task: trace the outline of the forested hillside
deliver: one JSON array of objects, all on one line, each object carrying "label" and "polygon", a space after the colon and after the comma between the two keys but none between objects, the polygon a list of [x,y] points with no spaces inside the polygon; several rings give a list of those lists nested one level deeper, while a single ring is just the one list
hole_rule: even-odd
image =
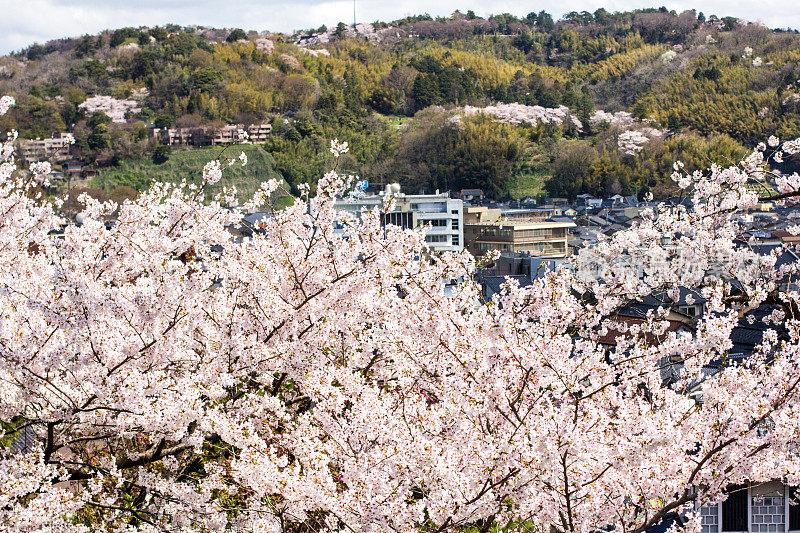
[{"label": "forested hillside", "polygon": [[[352,151],[340,161],[340,168],[375,182],[398,181],[411,191],[479,187],[496,198],[547,193],[557,196],[646,192],[668,195],[672,160],[682,159],[689,170],[731,161],[772,133],[788,139],[800,136],[800,36],[729,17],[720,18],[690,11],[675,13],[663,8],[620,13],[570,13],[557,22],[543,10],[521,18],[507,14],[484,18],[458,12],[442,20],[422,15],[388,23],[319,29],[288,35],[190,27],[127,28],[36,45],[0,59],[0,93],[15,96],[18,105],[0,119],[0,130],[16,129],[22,138],[44,137],[56,132],[72,131],[77,139],[71,154],[101,169],[95,184],[108,189],[122,185],[146,187],[145,177],[135,175],[144,159],[152,159],[158,144],[148,134],[148,124],[156,127],[264,123],[273,125],[270,140],[259,149],[269,153],[269,172],[278,171],[291,186],[315,181],[330,164],[325,146],[331,137],[348,141]],[[110,121],[80,105],[97,94],[131,102],[125,119]],[[787,158],[781,169],[795,164]],[[238,180],[260,178],[254,173]]]}]

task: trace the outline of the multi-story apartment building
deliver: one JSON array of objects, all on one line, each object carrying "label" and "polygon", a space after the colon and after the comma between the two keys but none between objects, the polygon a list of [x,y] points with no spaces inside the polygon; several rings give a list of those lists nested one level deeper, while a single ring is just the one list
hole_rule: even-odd
[{"label": "multi-story apartment building", "polygon": [[266,142],[271,134],[271,124],[255,124],[248,126],[240,124],[229,124],[218,128],[212,127],[170,128],[151,128],[151,135],[164,144],[171,145],[177,145],[181,144],[197,146],[220,145],[231,144],[246,139],[250,142],[257,144]]},{"label": "multi-story apartment building", "polygon": [[570,228],[577,227],[573,222],[544,220],[540,215],[523,212],[503,212],[499,209],[491,209],[484,207],[467,207],[465,215],[464,233],[465,245],[470,252],[477,257],[494,250],[501,252],[525,252],[542,257],[566,257],[569,253],[568,242]]},{"label": "multi-story apartment building", "polygon": [[150,136],[156,139],[163,144],[168,145],[191,144],[195,144],[195,131],[201,128],[149,128]]},{"label": "multi-story apartment building", "polygon": [[74,136],[70,133],[59,133],[44,139],[30,140],[20,139],[17,144],[18,153],[22,159],[29,162],[46,160],[55,161],[62,161],[69,158],[69,147],[74,141]]},{"label": "multi-story apartment building", "polygon": [[[394,195],[395,202],[393,211],[381,214],[384,224],[390,224],[406,228],[429,226],[425,239],[427,244],[433,251],[459,251],[464,248],[463,200],[450,198],[448,193],[438,193],[429,195],[408,195],[400,193]],[[359,214],[362,209],[383,209],[385,194],[383,194],[346,198],[336,201],[337,209]]]},{"label": "multi-story apartment building", "polygon": [[211,140],[211,145],[219,145],[232,144],[245,139],[246,132],[243,126],[238,124],[228,124],[228,125],[213,129]]},{"label": "multi-story apartment building", "polygon": [[271,124],[253,124],[247,127],[247,133],[248,133],[250,142],[253,143],[258,144],[267,142],[271,133]]},{"label": "multi-story apartment building", "polygon": [[192,134],[192,129],[184,128],[170,128],[161,130],[161,138],[163,143],[168,145],[183,144],[191,144],[193,139]]}]

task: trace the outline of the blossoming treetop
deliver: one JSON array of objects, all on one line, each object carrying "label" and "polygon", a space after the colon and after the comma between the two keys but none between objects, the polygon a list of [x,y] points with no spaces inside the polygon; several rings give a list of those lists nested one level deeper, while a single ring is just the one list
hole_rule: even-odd
[{"label": "blossoming treetop", "polygon": [[[471,281],[474,260],[466,253],[425,254],[423,233],[381,226],[378,212],[356,218],[334,211],[333,198],[347,190],[348,179],[331,172],[321,180],[317,197],[303,198],[264,221],[264,231],[240,243],[225,229],[245,211],[265,202],[277,184],[267,183],[251,203],[236,207],[231,193],[205,202],[203,186],[224,171],[220,163],[208,165],[201,184],[157,185],[118,208],[113,226],[103,221],[117,206],[87,201],[81,225],[67,225],[52,204],[32,196],[30,182],[15,174],[10,145],[5,144],[0,174],[0,414],[7,443],[32,432],[38,445],[19,453],[3,447],[0,462],[0,527],[22,531],[92,531],[96,529],[165,531],[440,531],[522,525],[540,531],[595,531],[606,524],[628,532],[641,532],[672,510],[692,510],[695,502],[719,501],[728,483],[776,479],[798,483],[798,323],[793,315],[799,294],[780,290],[778,280],[791,272],[775,268],[775,259],[732,245],[738,230],[734,214],[758,201],[745,182],[761,171],[760,151],[740,166],[676,179],[693,193],[694,209],[660,209],[593,249],[594,277],[561,269],[523,289],[511,284],[496,300],[479,306],[479,291]],[[701,291],[711,307],[691,334],[669,333],[656,345],[648,333],[665,330],[664,314],[654,313],[609,349],[598,342],[615,308],[658,289],[674,290],[679,285]],[[749,362],[706,376],[705,364],[728,354],[731,330],[742,312],[768,301],[784,304],[787,339],[770,332]],[[662,366],[680,358],[673,383],[662,381]],[[684,394],[688,386],[701,383],[702,404]],[[449,279],[464,280],[448,298],[441,287]],[[784,194],[798,187],[794,177],[784,181]]]}]

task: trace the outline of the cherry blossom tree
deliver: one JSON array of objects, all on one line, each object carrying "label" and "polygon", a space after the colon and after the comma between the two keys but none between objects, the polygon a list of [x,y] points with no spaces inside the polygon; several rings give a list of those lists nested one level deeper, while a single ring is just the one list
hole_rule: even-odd
[{"label": "cherry blossom tree", "polygon": [[664,132],[651,127],[643,127],[638,129],[626,130],[619,134],[617,145],[620,151],[628,155],[636,155],[644,149],[644,146],[652,140],[663,136]]},{"label": "cherry blossom tree", "polygon": [[457,109],[460,114],[454,116],[459,119],[461,115],[469,116],[481,113],[486,115],[493,116],[500,122],[517,125],[522,124],[534,125],[547,124],[569,126],[574,126],[580,131],[583,126],[581,122],[577,117],[570,114],[569,108],[565,106],[560,106],[556,108],[548,108],[536,105],[530,106],[518,103],[499,103],[483,107],[466,106]]},{"label": "cherry blossom tree", "polygon": [[[32,178],[15,171],[11,144],[5,143],[0,168],[0,414],[4,432],[0,454],[0,528],[18,531],[451,531],[499,528],[588,533],[607,526],[634,533],[660,521],[670,511],[694,512],[695,503],[720,502],[729,483],[778,479],[797,484],[799,352],[796,291],[779,288],[791,267],[775,268],[775,259],[735,245],[737,213],[759,200],[747,181],[763,178],[763,154],[757,151],[740,166],[675,177],[693,198],[694,209],[661,207],[645,213],[639,224],[594,246],[584,266],[550,272],[526,289],[509,282],[503,293],[486,303],[472,280],[474,261],[467,252],[433,255],[425,250],[423,232],[381,226],[380,212],[337,213],[333,199],[347,191],[351,179],[331,172],[320,181],[316,197],[304,197],[265,220],[251,239],[239,240],[228,230],[246,212],[266,203],[278,184],[266,182],[253,199],[238,206],[232,190],[207,199],[205,183],[218,180],[226,165],[211,163],[197,183],[159,184],[120,206],[86,199],[80,225],[68,224],[56,204],[33,195]],[[709,310],[691,333],[666,332],[665,312],[651,312],[641,324],[621,332],[611,349],[599,342],[618,307],[659,290],[673,291],[679,286],[696,289],[708,300]],[[729,354],[730,334],[741,313],[766,302],[781,304],[785,338],[771,330],[749,360],[709,375],[706,364]],[[781,185],[786,199],[800,182],[796,176]],[[672,364],[675,379],[665,383],[662,370]],[[32,447],[17,446],[24,434],[34,436]],[[452,294],[442,290],[448,280],[459,280]],[[783,152],[795,151],[797,143],[783,143]],[[334,142],[332,152],[343,153],[347,146]]]}]

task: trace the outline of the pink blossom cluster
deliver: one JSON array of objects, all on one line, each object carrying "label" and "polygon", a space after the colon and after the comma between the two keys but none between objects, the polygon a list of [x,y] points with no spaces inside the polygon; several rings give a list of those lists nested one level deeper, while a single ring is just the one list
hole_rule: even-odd
[{"label": "pink blossom cluster", "polygon": [[102,112],[109,116],[114,123],[124,123],[126,120],[125,116],[127,112],[135,113],[141,111],[140,103],[135,100],[122,100],[114,98],[110,96],[97,95],[89,98],[80,104],[78,107],[85,110],[88,113]]},{"label": "pink blossom cluster", "polygon": [[[548,124],[568,126],[573,124],[580,132],[583,128],[583,124],[565,105],[557,108],[547,108],[540,106],[529,106],[518,103],[499,103],[494,105],[483,107],[466,106],[458,109],[459,113],[453,117],[453,122],[459,122],[461,115],[466,116],[482,113],[496,117],[499,122],[518,125],[523,124],[531,125]],[[664,136],[664,131],[646,125],[635,119],[631,113],[622,111],[614,113],[598,110],[592,114],[590,121],[594,126],[604,122],[626,129],[618,137],[618,147],[623,153],[634,155],[642,150],[647,143],[653,139]]]},{"label": "pink blossom cluster", "polygon": [[665,134],[660,130],[650,127],[641,127],[641,128],[629,130],[620,133],[618,137],[618,147],[621,152],[630,155],[634,155],[643,150],[645,145],[653,139],[662,137]]},{"label": "pink blossom cluster", "polygon": [[265,38],[259,38],[254,41],[255,43],[256,49],[265,53],[270,54],[274,49],[274,44],[272,40]]},{"label": "pink blossom cluster", "polygon": [[[476,264],[468,253],[427,254],[423,231],[383,225],[380,209],[351,216],[336,211],[333,198],[348,188],[350,180],[331,171],[319,182],[317,196],[298,198],[284,210],[273,209],[248,239],[232,234],[243,213],[265,208],[278,183],[265,183],[253,199],[235,208],[204,200],[196,184],[157,184],[122,206],[86,199],[80,226],[68,222],[54,204],[36,199],[8,156],[0,165],[0,412],[6,445],[0,447],[0,528],[22,531],[459,531],[525,524],[542,531],[593,532],[607,527],[638,533],[657,523],[668,511],[693,511],[695,504],[721,501],[727,484],[781,478],[790,485],[800,482],[797,442],[800,429],[800,323],[792,313],[769,315],[787,330],[783,338],[770,329],[749,361],[708,372],[709,364],[727,356],[738,316],[768,301],[796,310],[800,294],[779,284],[787,269],[735,242],[740,230],[736,214],[759,201],[748,187],[748,163],[689,175],[693,208],[662,206],[646,211],[638,223],[591,248],[591,277],[577,264],[549,272],[528,288],[509,281],[502,293],[485,303],[472,277]],[[706,300],[709,310],[688,332],[668,329],[668,309],[652,310],[636,324],[623,324],[613,318],[620,306],[662,289],[674,295],[679,286],[692,289]],[[203,172],[204,185],[220,178],[222,165],[212,161]],[[445,280],[462,280],[450,294],[443,290]],[[341,155],[347,147],[336,141],[330,148]],[[614,330],[614,346],[600,340]],[[674,372],[674,381],[664,381],[665,368]]]},{"label": "pink blossom cluster", "polygon": [[560,106],[556,108],[548,108],[536,105],[530,106],[518,103],[499,103],[494,105],[483,107],[466,106],[459,109],[460,114],[467,116],[479,113],[495,116],[501,122],[512,124],[522,124],[535,125],[542,124],[565,125],[574,125],[580,130],[583,126],[579,119],[571,114],[570,110],[565,106]]},{"label": "pink blossom cluster", "polygon": [[304,52],[315,57],[322,56],[330,56],[330,52],[326,49],[322,48],[318,49],[313,49],[301,47],[299,49]]},{"label": "pink blossom cluster", "polygon": [[0,115],[6,114],[11,107],[15,104],[14,98],[8,95],[0,97]]},{"label": "pink blossom cluster", "polygon": [[611,125],[619,126],[623,128],[632,128],[639,124],[639,123],[631,113],[623,111],[619,111],[613,113],[602,110],[596,110],[591,117],[591,123],[594,125],[605,122]]}]

